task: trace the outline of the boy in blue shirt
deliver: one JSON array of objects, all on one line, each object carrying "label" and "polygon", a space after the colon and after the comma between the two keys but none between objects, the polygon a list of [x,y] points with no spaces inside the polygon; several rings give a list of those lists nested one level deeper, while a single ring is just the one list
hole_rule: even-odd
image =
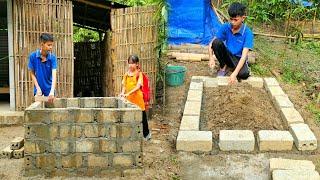
[{"label": "boy in blue shirt", "polygon": [[51,103],[54,101],[55,96],[56,76],[57,62],[56,57],[55,55],[50,52],[52,52],[53,44],[53,36],[50,34],[44,33],[40,35],[41,44],[40,49],[38,49],[30,54],[29,59],[28,68],[35,86],[34,87],[34,95],[37,96],[48,96],[48,102]]},{"label": "boy in blue shirt", "polygon": [[243,23],[246,17],[246,8],[242,3],[235,2],[230,5],[228,9],[228,13],[230,17],[230,22],[223,24],[212,41],[209,46],[209,65],[211,68],[215,66],[215,60],[217,59],[220,65],[220,69],[218,72],[217,76],[225,76],[227,73],[227,67],[234,69],[232,73],[229,78],[229,83],[232,84],[236,82],[237,78],[242,79],[247,79],[250,74],[247,59],[249,50],[253,50],[253,33],[247,25]]}]

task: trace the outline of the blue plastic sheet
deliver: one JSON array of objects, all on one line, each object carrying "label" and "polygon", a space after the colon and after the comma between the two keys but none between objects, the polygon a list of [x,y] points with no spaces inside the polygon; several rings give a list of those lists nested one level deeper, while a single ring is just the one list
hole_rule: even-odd
[{"label": "blue plastic sheet", "polygon": [[215,35],[221,24],[217,16],[211,7],[210,0],[168,0],[169,7],[168,12],[168,43],[170,44],[179,45],[183,43],[187,43],[200,44],[207,45]]}]

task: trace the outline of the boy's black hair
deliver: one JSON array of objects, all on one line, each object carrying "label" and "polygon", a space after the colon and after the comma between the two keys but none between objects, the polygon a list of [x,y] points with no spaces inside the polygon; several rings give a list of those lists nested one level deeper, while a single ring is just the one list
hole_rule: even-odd
[{"label": "boy's black hair", "polygon": [[137,55],[130,55],[128,59],[128,64],[129,62],[130,61],[136,64],[137,63],[139,62],[139,59]]},{"label": "boy's black hair", "polygon": [[49,42],[53,42],[54,41],[53,36],[53,35],[47,33],[43,33],[40,35],[40,39],[42,43],[45,43],[51,41]]},{"label": "boy's black hair", "polygon": [[228,9],[228,13],[231,18],[234,18],[238,16],[242,16],[246,15],[246,6],[238,2],[235,2],[231,4]]}]

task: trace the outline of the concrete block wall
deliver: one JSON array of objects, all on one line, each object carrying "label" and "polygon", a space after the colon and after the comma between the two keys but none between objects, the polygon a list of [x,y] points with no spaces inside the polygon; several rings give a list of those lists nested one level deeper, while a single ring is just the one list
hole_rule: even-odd
[{"label": "concrete block wall", "polygon": [[99,176],[116,177],[143,171],[143,158],[142,125],[142,113],[140,109],[134,105],[123,101],[117,98],[106,97],[104,98],[79,98],[57,99],[52,105],[46,105],[36,102],[26,109],[25,114],[25,165],[25,176],[31,176],[39,174],[44,174],[49,177],[56,176]]}]

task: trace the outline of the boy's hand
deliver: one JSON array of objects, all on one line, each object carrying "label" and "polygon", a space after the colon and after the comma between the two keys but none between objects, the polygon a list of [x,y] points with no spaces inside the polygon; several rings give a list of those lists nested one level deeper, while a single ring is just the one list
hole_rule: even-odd
[{"label": "boy's hand", "polygon": [[233,73],[232,73],[229,78],[229,84],[235,84],[237,81],[236,75]]},{"label": "boy's hand", "polygon": [[53,103],[54,99],[55,99],[54,95],[49,95],[48,97],[48,101],[49,103]]},{"label": "boy's hand", "polygon": [[36,96],[42,96],[42,92],[40,88],[37,88],[36,91]]}]

